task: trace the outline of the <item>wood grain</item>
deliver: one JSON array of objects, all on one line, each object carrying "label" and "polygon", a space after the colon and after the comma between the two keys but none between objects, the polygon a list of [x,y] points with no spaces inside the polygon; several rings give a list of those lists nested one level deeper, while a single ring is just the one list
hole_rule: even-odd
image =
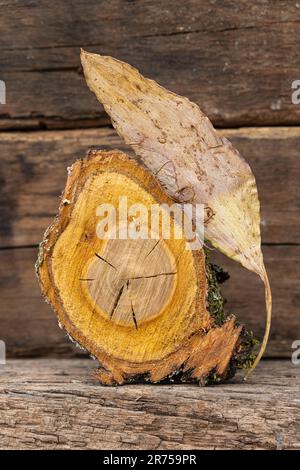
[{"label": "wood grain", "polygon": [[[36,244],[40,242],[44,231],[57,212],[59,197],[64,187],[67,175],[66,170],[76,159],[84,156],[89,148],[97,148],[110,150],[118,148],[130,152],[111,128],[96,129],[34,132],[0,133],[0,144],[2,164],[0,170],[0,212],[1,216],[0,231],[0,246],[15,246]],[[300,139],[300,127],[288,128],[249,128],[221,131],[222,135],[229,137],[241,153],[249,162],[256,177],[261,201],[262,221],[262,238],[264,243],[300,243],[300,228],[299,217],[300,201],[298,191],[298,183],[300,179],[299,153]]]},{"label": "wood grain", "polygon": [[[37,257],[37,248],[23,248],[19,249],[0,250],[0,339],[6,340],[8,356],[15,356],[61,355],[70,356],[84,354],[81,350],[75,347],[58,327],[55,316],[48,305],[43,301],[34,271],[34,264]],[[300,276],[299,260],[300,254],[300,246],[265,246],[263,251],[273,290],[274,304],[273,323],[270,341],[266,356],[271,357],[291,357],[291,345],[293,341],[300,338],[300,300],[298,287]],[[255,332],[256,337],[261,338],[264,330],[265,318],[263,302],[263,290],[260,282],[255,275],[247,271],[221,254],[213,252],[212,257],[231,272],[231,279],[222,285],[222,290],[228,300],[227,309],[236,315],[238,319]]]},{"label": "wood grain", "polygon": [[291,103],[291,82],[299,78],[298,40],[300,33],[300,10],[294,0],[254,0],[250,3],[246,0],[239,1],[227,0],[216,3],[209,0],[189,0],[183,3],[179,0],[147,0],[143,2],[118,0],[103,2],[72,0],[72,5],[57,1],[43,0],[22,0],[17,2],[1,2],[1,44],[0,77],[7,83],[7,104],[0,107],[0,125],[1,129],[64,127],[101,124],[106,118],[103,111],[85,85],[80,66],[79,51],[81,46],[89,51],[113,56],[130,63],[140,69],[144,75],[149,76],[178,94],[184,94],[197,103],[217,126],[288,124],[298,124],[300,120],[300,107]]},{"label": "wood grain", "polygon": [[299,389],[300,385],[300,368],[287,361],[264,361],[247,383],[236,379],[233,383],[203,389],[196,386],[143,386],[101,387],[91,376],[92,360],[10,360],[0,371],[0,395],[1,449],[132,449],[149,449],[153,450],[178,449],[299,449],[300,415]]}]

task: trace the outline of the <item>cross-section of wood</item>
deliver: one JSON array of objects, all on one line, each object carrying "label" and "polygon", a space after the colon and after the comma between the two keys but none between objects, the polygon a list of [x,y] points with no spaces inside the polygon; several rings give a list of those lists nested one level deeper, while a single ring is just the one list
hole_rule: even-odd
[{"label": "cross-section of wood", "polygon": [[[236,368],[249,362],[253,338],[240,326],[236,326],[235,316],[226,316],[223,309],[223,301],[218,288],[216,276],[201,247],[195,250],[189,249],[185,232],[178,238],[178,220],[170,208],[175,207],[155,178],[133,159],[118,151],[91,151],[87,158],[77,161],[70,170],[58,217],[47,231],[39,254],[38,271],[43,293],[54,309],[61,327],[65,329],[72,338],[99,360],[100,367],[96,374],[103,384],[120,384],[136,381],[159,382],[165,380],[177,381],[216,382],[226,379],[234,374]],[[147,215],[146,231],[150,238],[128,237],[129,230],[144,230],[138,215],[145,208]],[[161,211],[159,222],[155,230],[151,214],[154,206]],[[125,232],[121,211],[125,200],[128,211]],[[108,214],[110,208],[117,217],[117,224],[110,224]],[[163,224],[170,221],[168,238],[162,232]],[[106,227],[105,237],[98,235],[102,225]]]}]

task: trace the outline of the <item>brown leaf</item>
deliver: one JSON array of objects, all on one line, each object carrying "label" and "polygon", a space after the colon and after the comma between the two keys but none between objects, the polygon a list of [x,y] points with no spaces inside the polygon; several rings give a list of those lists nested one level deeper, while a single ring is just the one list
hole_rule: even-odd
[{"label": "brown leaf", "polygon": [[272,304],[270,287],[262,256],[260,230],[260,207],[255,179],[248,164],[226,138],[218,136],[209,119],[204,115],[196,104],[161,87],[155,81],[145,78],[133,67],[112,57],[96,55],[82,51],[81,58],[87,84],[103,105],[117,131],[156,176],[167,192],[175,201],[206,204],[207,213],[205,237],[217,248],[231,258],[239,262],[246,268],[258,274],[265,285],[267,316],[266,330],[262,345],[253,367],[257,365],[266,347],[270,328]]}]

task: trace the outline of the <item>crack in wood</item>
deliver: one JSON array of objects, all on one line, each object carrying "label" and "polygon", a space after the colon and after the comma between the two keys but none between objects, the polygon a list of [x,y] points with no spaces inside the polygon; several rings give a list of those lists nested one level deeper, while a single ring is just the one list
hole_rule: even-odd
[{"label": "crack in wood", "polygon": [[131,301],[131,311],[133,319],[133,321],[135,325],[136,330],[138,330],[138,326],[134,310],[132,300]]},{"label": "crack in wood", "polygon": [[159,239],[154,245],[145,257],[144,260],[152,253],[160,242],[161,240]]},{"label": "crack in wood", "polygon": [[117,271],[117,269],[114,265],[107,261],[107,260],[96,253],[95,254],[97,258],[98,258],[109,265],[111,267]]},{"label": "crack in wood", "polygon": [[124,284],[123,284],[120,289],[118,294],[115,300],[112,310],[110,314],[110,319],[112,319],[112,317],[117,307],[122,294],[124,288]]},{"label": "crack in wood", "polygon": [[147,276],[142,276],[132,277],[128,279],[131,280],[135,280],[144,279],[155,278],[157,277],[166,275],[166,276],[170,275],[174,275],[178,273],[176,272],[167,272],[165,273],[160,273]]},{"label": "crack in wood", "polygon": [[[135,314],[135,311],[134,311],[132,299],[130,298],[131,307],[131,311],[133,320],[136,330],[138,330],[138,326]],[[128,279],[126,283],[126,287],[128,292],[129,297],[130,296],[129,292],[129,288],[130,280]]]}]

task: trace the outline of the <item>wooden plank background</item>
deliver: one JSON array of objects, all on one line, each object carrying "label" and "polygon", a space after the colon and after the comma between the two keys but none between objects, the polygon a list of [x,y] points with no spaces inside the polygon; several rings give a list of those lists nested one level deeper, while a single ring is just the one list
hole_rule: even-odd
[{"label": "wooden plank background", "polygon": [[159,0],[127,1],[123,0],[95,1],[70,0],[66,2],[55,0],[21,0],[13,2],[1,1],[1,54],[0,69],[1,79],[6,81],[8,89],[8,104],[0,108],[0,124],[2,128],[89,125],[101,122],[104,116],[96,100],[84,84],[79,57],[79,48],[83,47],[90,51],[115,56],[132,64],[173,91],[187,96],[198,103],[217,126],[224,126],[286,124],[300,124],[300,108],[291,103],[291,82],[298,78],[299,63],[300,9],[296,0],[238,0],[224,0],[217,2],[210,0]]},{"label": "wooden plank background", "polygon": [[[14,2],[1,1],[1,20],[0,79],[7,83],[7,105],[0,105],[0,297],[0,339],[5,339],[9,356],[58,355],[75,355],[83,353],[73,347],[58,328],[50,308],[41,299],[34,272],[37,246],[45,229],[55,214],[66,177],[66,168],[77,158],[83,157],[89,148],[127,149],[110,126],[109,119],[85,85],[79,59],[79,47],[126,60],[165,86],[194,100],[209,116],[222,134],[229,138],[249,162],[256,176],[261,199],[263,248],[274,294],[274,320],[268,353],[270,357],[290,357],[292,340],[300,338],[299,266],[300,252],[299,194],[300,166],[300,106],[291,104],[291,82],[300,78],[298,46],[300,34],[300,7],[296,1],[266,0],[240,1],[227,0],[216,3],[208,0],[168,1],[159,0],[129,1],[50,1],[21,0]],[[258,335],[262,335],[264,324],[263,290],[255,276],[216,252],[211,255],[231,272],[232,278],[224,286],[229,308]]]}]

